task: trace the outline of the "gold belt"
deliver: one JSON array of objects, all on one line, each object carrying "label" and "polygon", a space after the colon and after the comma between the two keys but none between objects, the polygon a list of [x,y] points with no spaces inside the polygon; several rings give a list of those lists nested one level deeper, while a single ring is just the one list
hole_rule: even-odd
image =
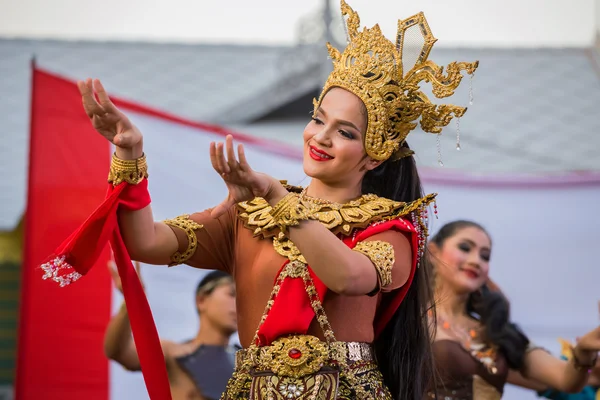
[{"label": "gold belt", "polygon": [[250,367],[260,370],[270,370],[277,374],[284,376],[300,377],[317,371],[327,363],[347,364],[359,361],[374,361],[373,352],[371,344],[358,342],[335,342],[328,344],[313,336],[305,335],[295,335],[277,339],[269,346],[252,346],[247,349],[243,349],[236,352],[235,369],[240,370]]}]

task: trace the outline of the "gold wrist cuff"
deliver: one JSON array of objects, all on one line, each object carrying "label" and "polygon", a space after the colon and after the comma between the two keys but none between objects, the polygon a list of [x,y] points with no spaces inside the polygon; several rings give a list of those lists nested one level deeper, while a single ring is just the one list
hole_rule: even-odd
[{"label": "gold wrist cuff", "polygon": [[138,158],[133,160],[124,160],[120,159],[113,153],[108,178],[108,182],[116,186],[123,182],[126,182],[133,185],[140,183],[143,179],[148,177],[146,157],[145,154]]},{"label": "gold wrist cuff", "polygon": [[173,266],[185,263],[187,261],[191,258],[197,249],[198,242],[195,230],[203,229],[203,226],[189,218],[189,215],[185,214],[177,217],[176,218],[163,221],[166,224],[183,230],[186,234],[188,241],[188,248],[182,253],[178,251],[171,256],[171,262],[168,266]]},{"label": "gold wrist cuff", "polygon": [[361,241],[352,249],[367,256],[374,265],[376,270],[380,289],[392,284],[392,269],[395,262],[394,250],[392,245],[390,243],[383,241]]},{"label": "gold wrist cuff", "polygon": [[295,193],[289,193],[284,197],[271,209],[270,213],[275,224],[280,228],[281,232],[285,233],[288,228],[290,227],[299,225],[301,221],[307,220],[311,218],[311,211],[310,204],[301,201],[299,194]]}]

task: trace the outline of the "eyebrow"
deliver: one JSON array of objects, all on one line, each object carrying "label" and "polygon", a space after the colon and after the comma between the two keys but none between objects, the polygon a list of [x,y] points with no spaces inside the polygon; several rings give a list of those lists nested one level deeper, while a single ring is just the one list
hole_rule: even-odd
[{"label": "eyebrow", "polygon": [[[338,119],[338,120],[335,121],[341,125],[348,126],[355,129],[356,131],[360,132],[360,128],[359,130],[352,122]],[[317,112],[319,112],[324,115],[323,116],[327,117],[327,115],[325,111],[324,111],[322,107],[317,108]]]}]

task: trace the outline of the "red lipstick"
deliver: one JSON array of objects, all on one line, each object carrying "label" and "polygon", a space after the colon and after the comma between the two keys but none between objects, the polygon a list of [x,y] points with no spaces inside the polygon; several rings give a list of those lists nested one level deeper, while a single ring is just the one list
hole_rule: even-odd
[{"label": "red lipstick", "polygon": [[335,157],[333,157],[327,153],[319,149],[314,146],[310,145],[309,148],[309,154],[311,158],[317,161],[328,161],[334,158]]}]

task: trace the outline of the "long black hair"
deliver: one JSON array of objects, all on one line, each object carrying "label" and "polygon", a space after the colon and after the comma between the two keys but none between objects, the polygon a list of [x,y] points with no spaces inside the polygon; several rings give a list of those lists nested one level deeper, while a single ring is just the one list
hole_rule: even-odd
[{"label": "long black hair", "polygon": [[[423,257],[417,270],[413,281],[403,301],[380,335],[374,341],[376,359],[386,384],[395,400],[422,400],[433,379],[433,363],[431,345],[433,334],[428,318],[428,312],[433,305],[433,296],[430,283],[428,261]],[[388,159],[376,168],[366,173],[362,182],[362,192],[375,194],[381,197],[404,202],[414,201],[424,196],[414,157],[410,156],[396,161]],[[394,296],[393,292],[383,296]]]},{"label": "long black hair", "polygon": [[[485,285],[478,291],[473,292],[469,295],[466,306],[468,314],[473,317],[479,319],[483,327],[486,341],[496,346],[506,359],[510,368],[517,369],[522,368],[524,356],[530,342],[517,325],[510,321],[510,310],[508,301],[501,292],[491,290]],[[458,220],[445,224],[430,241],[441,249],[446,240],[465,228],[473,227],[480,230],[490,237],[489,233],[479,224],[472,221]]]}]

